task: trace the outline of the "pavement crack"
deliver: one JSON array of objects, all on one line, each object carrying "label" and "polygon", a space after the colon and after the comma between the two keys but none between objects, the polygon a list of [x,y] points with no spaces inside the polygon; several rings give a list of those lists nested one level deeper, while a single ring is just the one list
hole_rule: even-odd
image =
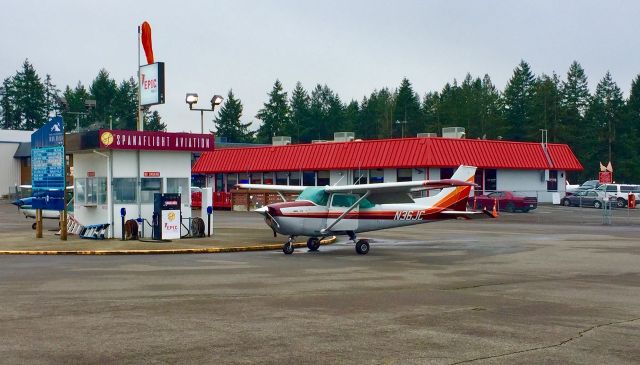
[{"label": "pavement crack", "polygon": [[632,322],[640,320],[640,316],[632,319],[618,321],[614,321],[606,323],[595,325],[583,330],[579,331],[576,335],[554,344],[519,350],[501,354],[474,358],[455,362],[450,364],[451,365],[463,364],[470,363],[482,360],[494,359],[507,356],[524,353],[535,351],[543,350],[553,348],[557,348],[578,339],[582,337],[587,333],[595,330],[600,328]]}]

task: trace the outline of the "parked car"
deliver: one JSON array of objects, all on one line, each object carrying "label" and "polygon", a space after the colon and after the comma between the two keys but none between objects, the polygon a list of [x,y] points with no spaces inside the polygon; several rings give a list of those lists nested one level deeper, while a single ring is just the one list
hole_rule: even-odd
[{"label": "parked car", "polygon": [[568,185],[566,188],[566,193],[569,195],[573,194],[579,191],[584,191],[594,189],[601,185],[599,181],[600,180],[588,180],[578,186],[574,185]]},{"label": "parked car", "polygon": [[[605,195],[603,192],[592,189],[588,190],[578,191],[574,194],[565,196],[561,201],[562,206],[570,206],[593,207],[599,209],[603,207],[605,200]],[[615,197],[610,197],[608,198],[611,202],[615,202]]]},{"label": "parked car", "polygon": [[635,195],[636,201],[640,200],[640,185],[626,184],[601,184],[596,190],[603,192],[606,196],[611,197],[615,197],[616,202],[618,207],[622,208],[628,206],[628,198],[630,193]]},{"label": "parked car", "polygon": [[469,204],[476,207],[476,209],[481,209],[485,208],[488,210],[492,210],[495,202],[497,201],[498,205],[498,210],[502,211],[513,212],[518,210],[523,212],[527,212],[536,208],[538,203],[537,197],[530,197],[520,193],[504,191],[497,191],[486,195],[480,195],[469,198]]}]

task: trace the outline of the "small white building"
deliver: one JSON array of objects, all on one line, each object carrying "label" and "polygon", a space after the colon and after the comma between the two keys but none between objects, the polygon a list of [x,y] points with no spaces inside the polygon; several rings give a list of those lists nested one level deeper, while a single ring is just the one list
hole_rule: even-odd
[{"label": "small white building", "polygon": [[[145,220],[145,236],[150,238],[155,193],[181,193],[181,218],[191,218],[190,196],[191,160],[193,151],[212,151],[214,146],[214,136],[208,135],[143,131],[100,130],[67,135],[66,152],[73,155],[74,197],[74,217],[83,225],[110,223],[109,237],[120,237],[122,233],[120,212],[122,208],[126,209],[126,220],[141,218]],[[183,227],[183,234],[187,234]]]},{"label": "small white building", "polygon": [[15,192],[15,187],[21,185],[21,169],[20,160],[13,157],[21,143],[29,143],[31,140],[31,135],[34,131],[10,130],[0,130],[0,171],[3,171],[0,175],[0,196],[6,196],[11,192]]}]

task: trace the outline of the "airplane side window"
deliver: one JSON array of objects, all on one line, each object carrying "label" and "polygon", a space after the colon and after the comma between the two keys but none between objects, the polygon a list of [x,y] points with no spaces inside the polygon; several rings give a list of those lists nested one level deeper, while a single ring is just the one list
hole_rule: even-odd
[{"label": "airplane side window", "polygon": [[334,195],[332,201],[332,206],[335,207],[349,207],[355,203],[355,197],[354,197],[350,195]]}]

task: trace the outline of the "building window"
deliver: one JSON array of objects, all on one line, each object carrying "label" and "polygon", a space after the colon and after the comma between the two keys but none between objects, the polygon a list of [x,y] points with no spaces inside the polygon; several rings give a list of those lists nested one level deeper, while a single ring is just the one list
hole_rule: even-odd
[{"label": "building window", "polygon": [[136,203],[137,199],[136,194],[137,189],[137,185],[136,178],[112,178],[113,186],[113,195],[114,203],[126,204],[127,203]]},{"label": "building window", "polygon": [[300,172],[296,171],[292,172],[291,172],[289,176],[289,185],[295,186],[299,186],[301,185],[300,176]]},{"label": "building window", "polygon": [[315,186],[316,184],[316,175],[315,171],[304,171],[303,174],[303,185],[306,186]]},{"label": "building window", "polygon": [[238,179],[239,179],[239,183],[243,184],[247,184],[250,183],[249,176],[249,174],[247,173],[240,173]]},{"label": "building window", "polygon": [[273,185],[274,183],[274,173],[272,172],[267,172],[263,173],[263,183],[266,184]]},{"label": "building window", "polygon": [[[189,184],[189,179],[185,178],[167,178],[166,181],[167,185],[166,192],[169,193],[177,193],[181,194],[181,204],[184,206],[190,206],[190,192],[188,182]],[[218,174],[216,180],[216,184],[218,180],[222,181],[222,174]],[[218,175],[220,176],[218,179]]]},{"label": "building window", "polygon": [[141,184],[140,199],[141,203],[154,203],[154,193],[162,193],[162,178],[141,178]]},{"label": "building window", "polygon": [[384,181],[384,171],[381,169],[374,169],[376,170],[371,170],[369,171],[370,183],[383,183]]},{"label": "building window", "polygon": [[234,188],[238,181],[237,178],[237,174],[233,173],[229,173],[227,174],[226,175],[226,180],[227,182],[225,191],[229,191]]},{"label": "building window", "polygon": [[254,173],[250,174],[251,183],[254,184],[262,184],[262,173]]},{"label": "building window", "polygon": [[107,201],[107,188],[106,177],[95,177],[93,178],[77,178],[74,182],[74,189],[75,201],[78,205],[87,206],[104,205]]},{"label": "building window", "polygon": [[412,181],[412,169],[397,169],[397,177],[396,181],[399,182]]},{"label": "building window", "polygon": [[318,171],[317,174],[317,186],[326,186],[330,185],[330,171],[324,170],[322,171]]},{"label": "building window", "polygon": [[288,174],[285,172],[276,172],[276,185],[287,185],[287,180]]},{"label": "building window", "polygon": [[493,191],[497,190],[497,170],[495,169],[488,169],[484,170],[484,190],[487,191]]},{"label": "building window", "polygon": [[440,179],[451,179],[454,173],[454,169],[452,168],[441,168],[440,171]]},{"label": "building window", "polygon": [[558,189],[558,180],[557,182],[558,175],[558,171],[556,170],[550,170],[549,173],[549,178],[547,181],[547,191],[557,191]]},{"label": "building window", "polygon": [[368,182],[368,170],[353,170],[353,184],[361,185],[362,184],[367,184]]},{"label": "building window", "polygon": [[[215,177],[215,186],[214,191],[221,192],[219,191],[224,191],[224,174],[216,174]],[[169,192],[169,177],[167,180],[167,192]]]}]

